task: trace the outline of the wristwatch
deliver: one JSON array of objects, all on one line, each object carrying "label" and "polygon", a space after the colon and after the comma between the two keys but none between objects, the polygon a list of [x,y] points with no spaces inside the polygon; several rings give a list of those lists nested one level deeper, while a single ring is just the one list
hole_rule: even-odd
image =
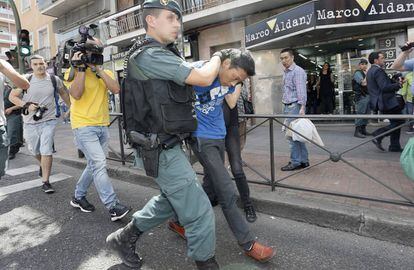
[{"label": "wristwatch", "polygon": [[86,69],[88,68],[84,67],[78,67],[77,70],[78,68],[78,72],[86,72]]}]

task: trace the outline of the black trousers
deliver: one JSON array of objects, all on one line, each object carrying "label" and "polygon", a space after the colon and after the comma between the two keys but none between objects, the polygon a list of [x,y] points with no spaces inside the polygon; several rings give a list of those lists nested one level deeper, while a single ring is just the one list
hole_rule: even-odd
[{"label": "black trousers", "polygon": [[[401,148],[400,141],[400,135],[401,129],[398,129],[393,132],[384,136],[379,137],[378,140],[381,141],[387,136],[390,136],[390,144],[389,149],[397,149]],[[388,131],[404,123],[406,121],[403,119],[390,119],[390,124],[387,126],[378,129],[373,132],[373,135],[376,136],[380,134]],[[386,115],[387,114],[403,114],[400,112],[402,111],[397,108],[394,109],[381,112]]]},{"label": "black trousers", "polygon": [[228,156],[229,162],[233,176],[235,179],[236,184],[240,197],[242,203],[244,207],[253,205],[250,199],[250,192],[246,177],[243,169],[242,162],[241,154],[240,137],[238,126],[231,126],[227,127],[227,134],[225,138],[225,143],[226,151]]}]

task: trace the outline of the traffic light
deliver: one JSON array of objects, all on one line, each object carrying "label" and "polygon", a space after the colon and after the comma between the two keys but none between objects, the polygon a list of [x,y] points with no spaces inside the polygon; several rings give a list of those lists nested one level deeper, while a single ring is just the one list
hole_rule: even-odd
[{"label": "traffic light", "polygon": [[19,36],[19,40],[18,40],[20,48],[19,54],[23,57],[30,56],[31,52],[30,40],[29,35],[29,31],[25,29],[22,29],[20,32]]}]

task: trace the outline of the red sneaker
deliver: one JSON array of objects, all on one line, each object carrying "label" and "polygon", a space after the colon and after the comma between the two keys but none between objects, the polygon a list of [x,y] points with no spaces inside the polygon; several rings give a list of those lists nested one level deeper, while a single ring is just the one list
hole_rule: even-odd
[{"label": "red sneaker", "polygon": [[177,234],[182,238],[185,240],[186,240],[185,231],[184,227],[179,224],[178,222],[170,221],[168,223],[168,229],[169,229]]},{"label": "red sneaker", "polygon": [[266,262],[268,261],[275,256],[276,252],[273,248],[265,246],[255,241],[250,251],[246,251],[245,254],[260,262]]}]

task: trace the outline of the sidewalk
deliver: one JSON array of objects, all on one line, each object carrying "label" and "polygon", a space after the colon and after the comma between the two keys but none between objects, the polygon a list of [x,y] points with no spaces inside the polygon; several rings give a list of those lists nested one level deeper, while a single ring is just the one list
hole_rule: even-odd
[{"label": "sidewalk", "polygon": [[[278,188],[272,193],[270,186],[255,184],[250,184],[252,198],[260,212],[276,216],[297,220],[335,229],[353,232],[359,234],[380,239],[414,246],[414,207],[391,204],[334,196],[283,188]],[[340,161],[336,163],[329,161],[284,180],[279,183],[311,189],[319,189],[329,192],[349,193],[354,195],[401,201],[405,200],[371,179]],[[403,173],[399,163],[399,153],[381,153],[371,142],[344,155],[347,160],[396,190],[409,199],[414,200],[414,182],[410,181]],[[270,180],[269,127],[260,127],[247,135],[247,142],[242,154],[244,161]],[[318,130],[327,148],[337,152],[355,145],[363,140],[353,137],[353,125],[319,125]],[[73,141],[73,136],[69,125],[60,124],[57,129],[55,139],[56,150],[55,159],[65,164],[80,167],[85,166],[85,160],[78,158],[76,148]],[[122,167],[120,162],[108,160],[109,172],[110,176],[124,181],[157,188],[153,180],[145,176],[144,172],[132,168],[131,162]],[[289,161],[289,153],[288,144],[279,126],[274,129],[275,139],[275,155],[276,181],[290,174],[279,170]],[[308,145],[311,166],[330,157],[324,151],[314,146]],[[110,129],[110,146],[112,150],[119,153],[119,144],[117,122]],[[248,179],[261,182],[267,182],[251,170],[245,167]],[[405,144],[409,138],[405,133],[403,128],[401,143]],[[193,166],[197,172],[201,173],[203,168],[197,163]],[[132,150],[126,145],[125,151],[128,155]],[[388,146],[388,137],[383,143],[384,148]],[[368,130],[375,130],[377,126],[370,126]]]}]

